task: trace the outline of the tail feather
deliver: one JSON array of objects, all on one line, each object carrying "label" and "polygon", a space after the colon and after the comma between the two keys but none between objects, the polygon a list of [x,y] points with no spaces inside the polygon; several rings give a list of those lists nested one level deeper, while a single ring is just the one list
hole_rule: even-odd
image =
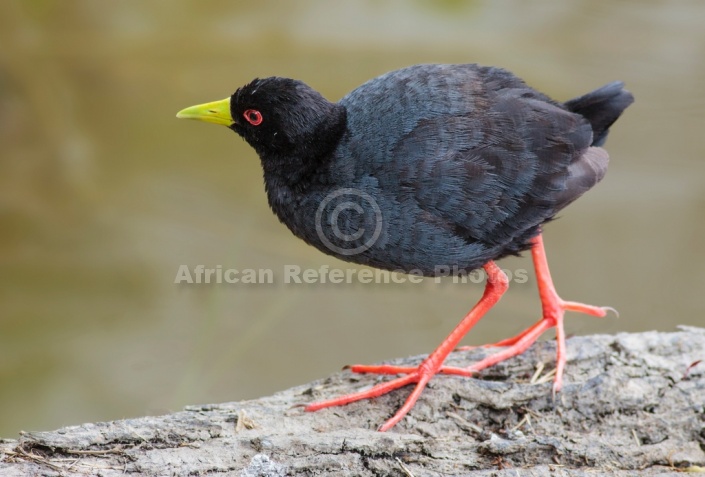
[{"label": "tail feather", "polygon": [[591,123],[593,131],[593,139],[592,146],[599,146],[603,145],[607,137],[609,131],[609,127],[615,122],[622,113],[634,100],[633,95],[628,91],[624,89],[624,83],[620,81],[615,81],[582,96],[575,98],[564,103],[569,110],[583,116]]}]

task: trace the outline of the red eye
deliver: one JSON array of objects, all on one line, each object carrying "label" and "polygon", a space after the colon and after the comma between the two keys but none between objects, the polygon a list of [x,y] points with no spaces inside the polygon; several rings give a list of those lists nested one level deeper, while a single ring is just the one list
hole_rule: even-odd
[{"label": "red eye", "polygon": [[243,115],[246,120],[253,126],[257,126],[261,124],[263,120],[262,114],[258,111],[253,109],[249,109],[244,111]]}]

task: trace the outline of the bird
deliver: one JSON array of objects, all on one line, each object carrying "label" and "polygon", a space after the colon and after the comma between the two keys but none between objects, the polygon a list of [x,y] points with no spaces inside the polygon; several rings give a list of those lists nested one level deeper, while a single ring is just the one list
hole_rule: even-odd
[{"label": "bird", "polygon": [[[398,375],[369,389],[306,405],[307,412],[377,397],[408,385],[414,385],[406,400],[378,430],[389,431],[409,413],[431,378],[438,374],[474,376],[478,371],[525,352],[547,329],[556,328],[556,371],[553,386],[554,395],[561,390],[567,357],[563,316],[567,310],[603,318],[613,308],[563,300],[557,292],[548,267],[542,229],[563,209],[598,183],[605,175],[609,160],[604,144],[611,126],[635,99],[618,80],[564,103],[549,98],[506,69],[475,64],[419,64],[392,71],[367,81],[334,103],[302,81],[278,76],[255,79],[224,99],[179,110],[177,117],[223,125],[241,136],[259,155],[268,203],[275,215],[296,236],[324,253],[355,264],[425,276],[466,273],[482,269],[487,279],[483,295],[451,333],[418,366],[350,365],[351,372]],[[508,278],[495,262],[527,250],[532,254],[542,312],[540,320],[517,335],[488,346],[502,349],[466,367],[443,366],[445,360],[468,332],[508,290]]]}]

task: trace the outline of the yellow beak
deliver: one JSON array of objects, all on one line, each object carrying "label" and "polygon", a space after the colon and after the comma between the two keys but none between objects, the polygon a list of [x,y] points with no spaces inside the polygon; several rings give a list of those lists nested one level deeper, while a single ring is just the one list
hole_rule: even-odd
[{"label": "yellow beak", "polygon": [[230,110],[230,97],[222,100],[193,106],[189,107],[178,112],[176,117],[183,119],[194,119],[221,125],[230,126],[234,123]]}]

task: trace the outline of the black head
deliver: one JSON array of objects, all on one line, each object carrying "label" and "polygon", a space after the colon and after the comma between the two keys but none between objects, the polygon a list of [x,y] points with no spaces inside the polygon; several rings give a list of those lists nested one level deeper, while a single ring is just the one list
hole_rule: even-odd
[{"label": "black head", "polygon": [[234,123],[229,127],[239,134],[264,158],[271,155],[308,157],[320,154],[321,147],[340,137],[341,127],[344,123],[344,108],[328,101],[320,94],[301,81],[278,77],[271,77],[263,79],[257,79],[237,90],[230,98],[230,110]]},{"label": "black head", "polygon": [[176,115],[180,118],[195,119],[225,125],[242,136],[259,154],[265,164],[268,161],[278,161],[285,158],[315,159],[329,153],[336,145],[345,128],[345,107],[327,101],[324,97],[301,81],[278,77],[271,77],[263,79],[257,79],[239,89],[228,99],[191,107],[183,110]]}]

